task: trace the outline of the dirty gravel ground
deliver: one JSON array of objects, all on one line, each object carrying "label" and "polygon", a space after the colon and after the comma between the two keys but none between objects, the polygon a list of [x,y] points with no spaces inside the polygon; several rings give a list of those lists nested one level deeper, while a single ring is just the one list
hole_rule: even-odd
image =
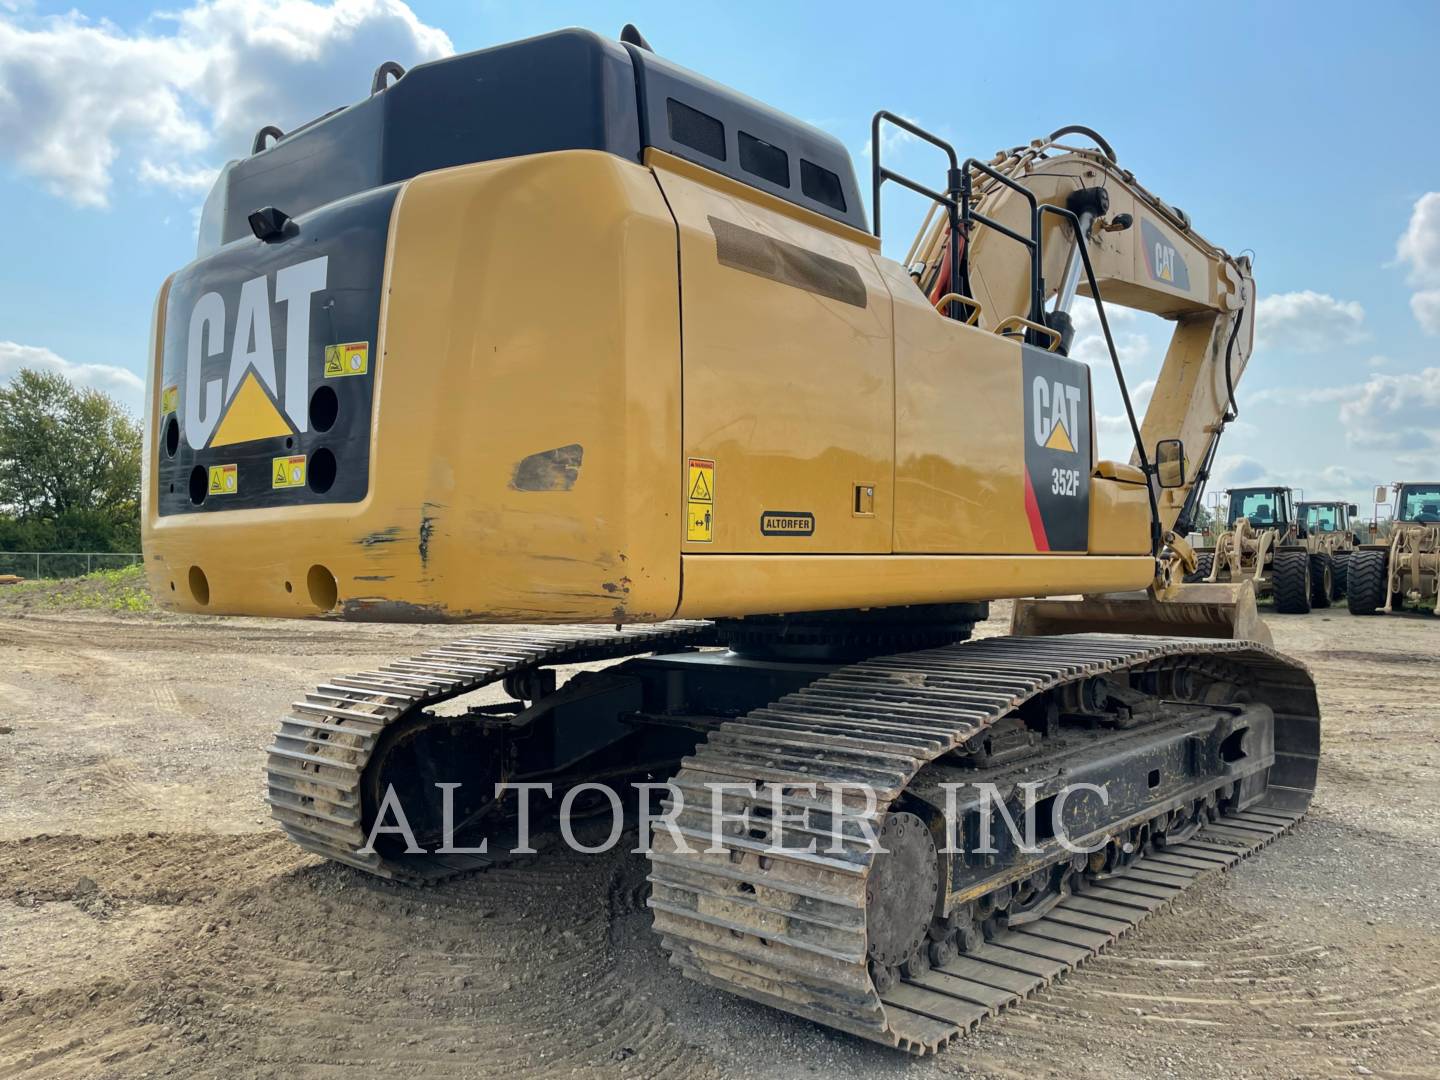
[{"label": "dirty gravel ground", "polygon": [[1436,618],[1354,619],[1342,610],[1268,619],[1280,647],[1313,667],[1327,724],[1319,790],[1310,818],[1271,848],[1149,922],[1106,954],[937,1059],[916,1060],[690,985],[666,965],[648,929],[643,859],[623,853],[587,858],[564,851],[425,891],[389,886],[294,851],[268,820],[261,798],[263,751],[276,716],[305,684],[458,636],[454,629],[52,614],[0,615],[0,1078],[493,1076],[896,1077],[1440,1077],[1440,633]]}]

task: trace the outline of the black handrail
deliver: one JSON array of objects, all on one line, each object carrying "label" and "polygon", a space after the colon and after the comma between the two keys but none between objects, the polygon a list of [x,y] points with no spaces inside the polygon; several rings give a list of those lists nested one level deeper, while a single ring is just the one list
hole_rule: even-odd
[{"label": "black handrail", "polygon": [[[1034,194],[1022,185],[977,159],[967,159],[962,166],[954,149],[948,142],[909,121],[886,110],[880,110],[872,118],[871,140],[873,233],[878,239],[882,234],[881,189],[885,180],[893,181],[945,207],[948,213],[950,232],[948,247],[951,291],[966,297],[973,297],[970,279],[968,245],[961,254],[961,237],[969,239],[971,222],[978,222],[1026,246],[1031,257],[1031,271],[1029,320],[1046,326],[1044,314],[1043,253],[1038,202]],[[942,194],[884,166],[881,161],[880,134],[882,121],[890,123],[944,151],[949,161],[947,176],[948,192]],[[972,168],[1021,194],[1029,204],[1031,234],[1028,238],[971,208]],[[1035,331],[1026,330],[1024,340],[1039,345]],[[948,313],[958,319],[957,302],[951,301]]]},{"label": "black handrail", "polygon": [[[1026,246],[1031,256],[1030,320],[1046,326],[1044,315],[1044,287],[1041,273],[1043,254],[1038,200],[1030,190],[986,164],[969,158],[962,167],[961,219],[968,237],[970,221],[976,221]],[[972,168],[1022,195],[1030,206],[1031,236],[1027,238],[992,219],[973,210],[971,206],[972,189],[971,172]],[[962,262],[962,273],[967,292],[969,288],[968,245],[966,255]],[[1027,331],[1026,337],[1029,341],[1034,332]]]},{"label": "black handrail", "polygon": [[1088,246],[1077,215],[1069,209],[1049,204],[1042,204],[1037,211],[1037,218],[1044,213],[1052,213],[1070,222],[1075,232],[1077,246],[1119,387],[1142,470],[1146,478],[1146,487],[1151,515],[1151,554],[1158,558],[1163,538],[1163,533],[1154,483],[1156,470],[1149,460],[1110,328],[1098,285],[1088,251]]},{"label": "black handrail", "polygon": [[[963,262],[959,252],[960,210],[958,154],[949,143],[900,116],[881,109],[872,118],[871,144],[873,233],[878,239],[881,235],[881,187],[886,180],[893,181],[946,207],[950,229],[949,251],[951,291],[970,296],[968,285],[963,289],[958,288]],[[949,161],[947,176],[948,194],[942,194],[882,165],[880,133],[882,121],[888,122],[944,151]],[[950,317],[959,319],[958,301],[951,301],[947,308]]]}]

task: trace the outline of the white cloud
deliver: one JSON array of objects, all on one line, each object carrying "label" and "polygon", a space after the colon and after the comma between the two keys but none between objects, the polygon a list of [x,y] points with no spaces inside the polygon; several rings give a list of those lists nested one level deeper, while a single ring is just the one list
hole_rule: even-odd
[{"label": "white cloud", "polygon": [[[882,155],[882,163],[903,147],[920,142],[920,138],[907,130],[889,122],[882,122],[880,129],[880,143]],[[872,152],[873,139],[867,137],[861,152],[863,157],[869,159]],[[901,115],[903,119],[916,126],[930,130],[926,125],[912,117]]]},{"label": "white cloud", "polygon": [[[1116,334],[1111,328],[1117,355],[1124,370],[1141,367],[1153,358],[1154,352],[1151,342],[1145,335],[1137,333]],[[1070,349],[1070,357],[1107,370],[1111,367],[1110,353],[1103,335],[1097,333],[1082,337],[1077,336]]]},{"label": "white cloud", "polygon": [[1292,349],[1298,351],[1320,351],[1338,346],[1355,344],[1365,339],[1364,310],[1360,302],[1339,300],[1325,293],[1305,290],[1262,297],[1257,305],[1256,334],[1261,344],[1271,347]]},{"label": "white cloud", "polygon": [[176,190],[203,193],[209,190],[218,174],[218,169],[203,166],[187,168],[174,163],[157,164],[147,157],[138,164],[137,176],[144,183]]},{"label": "white cloud", "polygon": [[1243,455],[1223,455],[1218,457],[1212,470],[1212,479],[1211,486],[1216,490],[1232,487],[1257,484],[1268,481],[1268,470],[1264,463],[1254,458]]},{"label": "white cloud", "polygon": [[1286,387],[1268,388],[1250,393],[1239,392],[1237,395],[1240,406],[1277,404],[1286,406],[1331,403],[1343,400],[1355,392],[1355,388],[1342,386],[1304,389],[1297,389]]},{"label": "white cloud", "polygon": [[1430,289],[1415,292],[1411,297],[1410,304],[1414,317],[1426,333],[1440,337],[1440,289]]},{"label": "white cloud", "polygon": [[1413,206],[1411,217],[1406,230],[1397,243],[1397,257],[1411,267],[1411,281],[1416,284],[1440,284],[1440,192],[1429,192],[1420,197]]},{"label": "white cloud", "polygon": [[[1158,349],[1147,335],[1133,328],[1138,314],[1133,310],[1112,304],[1106,306],[1106,314],[1120,362],[1125,369],[1136,369],[1158,360]],[[1069,353],[1072,358],[1109,370],[1111,365],[1109,353],[1093,301],[1085,297],[1077,297],[1071,313],[1075,328],[1075,335]]]},{"label": "white cloud", "polygon": [[[1376,371],[1364,383],[1303,389],[1270,388],[1243,395],[1241,405],[1277,405],[1281,406],[1339,404],[1338,421],[1348,443],[1352,447],[1397,450],[1420,450],[1440,447],[1440,367],[1430,367],[1417,372],[1392,374]],[[1371,367],[1387,363],[1385,357],[1371,357]]]},{"label": "white cloud", "polygon": [[1426,333],[1440,336],[1440,192],[1427,192],[1415,202],[1406,230],[1397,242],[1397,259],[1409,267],[1409,282],[1417,288],[1410,301],[1413,315]]},{"label": "white cloud", "polygon": [[0,382],[7,382],[24,369],[60,373],[77,385],[98,390],[110,395],[138,416],[143,410],[144,382],[138,375],[124,368],[107,364],[81,364],[68,361],[46,348],[23,345],[14,342],[0,341]]},{"label": "white cloud", "polygon": [[255,130],[271,122],[287,129],[335,107],[360,100],[368,90],[370,72],[384,59],[407,65],[449,54],[454,48],[445,33],[422,23],[402,0],[339,0],[326,6],[309,0],[198,0],[192,7],[156,19],[170,33],[126,33],[106,20],[90,20],[81,15],[0,17],[0,153],[56,194],[85,206],[106,206],[118,158],[140,154],[139,178],[194,193],[202,175],[226,158],[246,153]]},{"label": "white cloud", "polygon": [[1440,447],[1440,426],[1435,422],[1440,413],[1440,367],[1430,367],[1414,373],[1393,374],[1376,374],[1359,386],[1347,388],[1339,412],[1340,420],[1352,445],[1410,451]]},{"label": "white cloud", "polygon": [[1347,466],[1329,465],[1318,467],[1277,467],[1272,463],[1244,455],[1222,456],[1217,461],[1209,491],[1212,497],[1219,495],[1229,488],[1273,485],[1293,488],[1297,501],[1304,499],[1341,499],[1359,504],[1368,504],[1373,487],[1382,481],[1374,474]]}]

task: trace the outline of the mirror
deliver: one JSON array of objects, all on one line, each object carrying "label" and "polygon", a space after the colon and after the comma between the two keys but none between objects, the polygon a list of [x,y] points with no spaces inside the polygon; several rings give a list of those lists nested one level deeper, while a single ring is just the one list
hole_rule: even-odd
[{"label": "mirror", "polygon": [[1155,453],[1155,467],[1157,479],[1160,487],[1166,489],[1183,488],[1185,481],[1185,463],[1183,442],[1178,439],[1165,439],[1157,443]]},{"label": "mirror", "polygon": [[1374,490],[1374,502],[1378,505],[1384,505],[1388,500],[1388,488],[1384,485],[1377,485]]},{"label": "mirror", "polygon": [[1348,504],[1348,512],[1352,517],[1359,514],[1358,506],[1355,504]]}]

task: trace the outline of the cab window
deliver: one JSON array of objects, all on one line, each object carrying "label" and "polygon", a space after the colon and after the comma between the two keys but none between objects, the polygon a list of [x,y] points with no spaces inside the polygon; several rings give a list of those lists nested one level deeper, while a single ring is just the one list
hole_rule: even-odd
[{"label": "cab window", "polygon": [[1284,494],[1269,490],[1237,492],[1232,497],[1230,509],[1229,522],[1232,526],[1242,517],[1248,518],[1254,527],[1270,527],[1287,520]]},{"label": "cab window", "polygon": [[1422,523],[1440,523],[1440,484],[1408,486],[1403,489],[1401,504],[1399,508],[1399,519],[1403,521]]}]

